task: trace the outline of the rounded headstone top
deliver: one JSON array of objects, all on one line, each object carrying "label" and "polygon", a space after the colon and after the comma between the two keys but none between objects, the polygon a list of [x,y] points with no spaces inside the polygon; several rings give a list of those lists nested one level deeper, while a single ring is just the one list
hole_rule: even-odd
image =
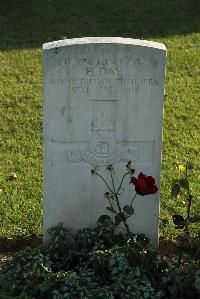
[{"label": "rounded headstone top", "polygon": [[166,51],[166,49],[165,45],[161,43],[143,40],[137,39],[128,38],[116,37],[84,37],[82,38],[77,38],[60,40],[47,43],[43,44],[43,50],[46,50],[54,48],[69,46],[73,45],[92,44],[120,44],[138,46],[153,48],[154,48]]}]

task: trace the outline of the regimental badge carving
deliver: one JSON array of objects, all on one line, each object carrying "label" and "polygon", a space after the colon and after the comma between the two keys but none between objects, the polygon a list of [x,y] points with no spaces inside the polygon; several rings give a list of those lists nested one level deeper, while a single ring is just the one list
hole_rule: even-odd
[{"label": "regimental badge carving", "polygon": [[127,161],[131,160],[134,164],[147,165],[154,165],[155,161],[155,141],[138,141],[118,142],[114,139],[112,135],[108,134],[92,137],[89,143],[74,143],[66,142],[60,143],[60,142],[51,140],[51,145],[50,162],[52,166],[55,163],[63,163],[67,162],[76,163],[88,163],[94,165],[106,165],[113,164],[117,163],[121,161]]},{"label": "regimental badge carving", "polygon": [[95,147],[95,152],[98,154],[109,154],[110,150],[110,144],[105,142],[98,142]]},{"label": "regimental badge carving", "polygon": [[94,116],[91,124],[93,132],[94,131],[110,131],[114,130],[115,122],[113,117],[107,112],[101,112]]},{"label": "regimental badge carving", "polygon": [[115,152],[116,148],[116,143],[115,139],[113,135],[107,132],[99,132],[94,134],[93,135],[89,144],[90,150],[95,156],[102,157],[111,155]]},{"label": "regimental badge carving", "polygon": [[[131,161],[142,164],[154,164],[154,142],[138,141],[132,141],[122,142],[115,139],[116,122],[117,100],[103,100],[91,100],[91,133],[89,141],[85,142],[63,142],[61,147],[63,147],[64,160],[77,163],[84,162],[94,165],[107,165],[117,163],[120,161]],[[63,161],[61,151],[57,158],[57,161]]]},{"label": "regimental badge carving", "polygon": [[84,161],[91,164],[96,165],[107,165],[116,163],[120,161],[121,160],[126,161],[130,160],[134,162],[137,161],[138,155],[137,149],[133,147],[133,148],[126,147],[126,148],[121,149],[112,155],[110,156],[106,156],[102,155],[99,157],[86,150],[78,150],[68,149],[66,153],[67,162],[68,161],[73,162],[77,162]]},{"label": "regimental badge carving", "polygon": [[89,143],[89,149],[90,153],[96,157],[100,157],[102,158],[107,157],[112,155],[116,152],[117,148],[117,144],[113,132],[115,128],[116,102],[107,100],[105,101],[92,101],[92,117],[91,126],[92,136]]},{"label": "regimental badge carving", "polygon": [[116,101],[113,101],[106,100],[102,101],[92,101],[92,116],[91,127],[91,131],[114,131],[115,129],[116,106]]}]

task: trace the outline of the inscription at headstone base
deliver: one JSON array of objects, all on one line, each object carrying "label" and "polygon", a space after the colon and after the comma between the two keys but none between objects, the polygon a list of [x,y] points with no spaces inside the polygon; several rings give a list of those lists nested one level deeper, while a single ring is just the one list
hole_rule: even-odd
[{"label": "inscription at headstone base", "polygon": [[[91,171],[95,166],[106,177],[106,165],[113,164],[116,170],[116,179],[120,179],[125,170],[125,164],[131,159],[137,175],[140,171],[155,178],[159,187],[161,156],[164,84],[165,76],[165,68],[166,50],[164,45],[159,43],[123,38],[87,38],[71,39],[48,43],[43,45],[44,119],[44,240],[48,239],[47,229],[61,222],[66,226],[76,230],[85,227],[92,227],[100,215],[108,214],[104,194],[107,190],[101,181],[96,177],[91,176]],[[146,233],[156,244],[158,240],[159,193],[149,196],[138,196],[135,202],[135,215],[128,220],[131,231],[137,233]],[[134,194],[134,187],[127,179],[121,199],[124,203],[129,203]]]}]

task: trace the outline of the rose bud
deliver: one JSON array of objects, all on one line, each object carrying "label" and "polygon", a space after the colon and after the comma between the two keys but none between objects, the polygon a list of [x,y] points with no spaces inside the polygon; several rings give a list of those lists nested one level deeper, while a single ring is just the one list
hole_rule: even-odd
[{"label": "rose bud", "polygon": [[126,165],[126,168],[129,170],[131,170],[131,163],[133,162],[129,161],[128,162]]},{"label": "rose bud", "polygon": [[104,196],[107,200],[108,198],[109,200],[110,194],[109,192],[105,192]]},{"label": "rose bud", "polygon": [[113,170],[113,166],[112,165],[108,165],[106,169],[109,171],[112,171]]},{"label": "rose bud", "polygon": [[96,175],[97,174],[96,169],[92,169],[91,172],[92,175]]}]

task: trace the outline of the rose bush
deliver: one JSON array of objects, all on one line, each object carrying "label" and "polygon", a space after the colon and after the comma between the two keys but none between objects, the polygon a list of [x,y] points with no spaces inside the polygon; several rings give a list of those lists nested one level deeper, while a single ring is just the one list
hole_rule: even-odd
[{"label": "rose bush", "polygon": [[[104,193],[104,197],[108,202],[109,206],[105,207],[108,211],[114,214],[114,223],[108,215],[103,215],[98,219],[101,223],[105,221],[105,227],[107,224],[109,218],[109,223],[113,226],[117,227],[119,224],[123,223],[128,234],[131,234],[127,221],[128,218],[135,213],[133,203],[137,195],[145,196],[146,195],[154,194],[159,190],[155,183],[155,179],[151,176],[146,176],[141,171],[137,178],[133,176],[135,170],[132,166],[131,160],[126,163],[126,172],[122,176],[120,184],[117,187],[115,180],[115,170],[113,165],[108,165],[106,168],[110,175],[111,183],[110,185],[103,176],[95,169],[91,169],[91,174],[100,177],[106,186],[108,190]],[[135,187],[136,192],[128,205],[124,205],[124,207],[121,207],[120,196],[124,191],[123,184],[124,180],[127,175],[130,177],[130,181]]]}]

